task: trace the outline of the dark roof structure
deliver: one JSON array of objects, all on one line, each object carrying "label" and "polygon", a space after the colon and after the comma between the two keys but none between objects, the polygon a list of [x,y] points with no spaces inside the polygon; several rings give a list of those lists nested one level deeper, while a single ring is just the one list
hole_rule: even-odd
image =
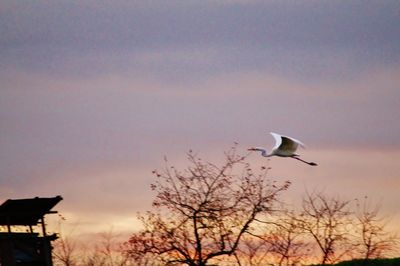
[{"label": "dark roof structure", "polygon": [[37,225],[44,216],[46,214],[53,213],[57,213],[53,211],[50,211],[56,204],[62,200],[62,196],[58,196],[51,198],[41,198],[37,197],[29,199],[9,199],[3,203],[0,207],[0,225],[5,225],[12,226],[14,225],[31,226]]}]

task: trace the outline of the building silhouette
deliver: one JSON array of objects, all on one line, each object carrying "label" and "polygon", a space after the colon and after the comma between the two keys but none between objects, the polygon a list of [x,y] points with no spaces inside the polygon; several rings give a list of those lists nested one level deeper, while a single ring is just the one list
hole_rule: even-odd
[{"label": "building silhouette", "polygon": [[[50,210],[63,199],[60,195],[52,198],[40,198],[38,197],[26,199],[9,199],[0,206],[0,226],[4,227],[0,232],[0,266],[53,266],[52,262],[51,249],[52,251],[51,241],[57,239],[56,234],[48,235],[46,231],[46,226],[44,218],[46,214],[56,213],[58,212]],[[21,226],[26,228],[26,232],[19,232],[22,230],[15,230],[21,228]]]}]

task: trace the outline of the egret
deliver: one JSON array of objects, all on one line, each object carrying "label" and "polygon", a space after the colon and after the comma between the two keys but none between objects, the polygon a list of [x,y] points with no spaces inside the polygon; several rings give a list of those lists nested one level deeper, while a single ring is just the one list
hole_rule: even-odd
[{"label": "egret", "polygon": [[317,164],[313,162],[310,162],[300,159],[298,154],[295,153],[299,145],[303,147],[304,149],[305,145],[302,142],[296,139],[286,136],[271,132],[271,134],[274,138],[276,142],[276,143],[271,152],[269,154],[265,148],[258,147],[254,147],[247,149],[250,151],[260,151],[262,156],[267,157],[275,156],[284,157],[289,157],[295,159],[312,166],[316,166]]}]

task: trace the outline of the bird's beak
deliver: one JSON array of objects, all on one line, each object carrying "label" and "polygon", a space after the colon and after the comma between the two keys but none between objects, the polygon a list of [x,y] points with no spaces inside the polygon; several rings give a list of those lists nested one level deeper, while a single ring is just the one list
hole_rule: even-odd
[{"label": "bird's beak", "polygon": [[255,151],[255,148],[248,148],[248,151]]}]

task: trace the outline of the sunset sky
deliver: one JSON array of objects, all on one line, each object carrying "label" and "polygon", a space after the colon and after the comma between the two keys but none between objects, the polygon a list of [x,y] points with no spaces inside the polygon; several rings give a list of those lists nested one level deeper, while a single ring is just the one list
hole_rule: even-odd
[{"label": "sunset sky", "polygon": [[[40,196],[47,197],[60,195],[65,199],[55,208],[72,224],[77,224],[81,232],[94,233],[111,227],[116,231],[130,232],[137,229],[136,212],[149,209],[153,196],[149,186],[154,180],[151,170],[162,168],[165,155],[172,164],[185,167],[185,152],[191,149],[199,153],[203,158],[218,161],[234,142],[238,142],[240,152],[246,153],[249,146],[273,147],[272,131],[302,139],[308,148],[300,151],[304,159],[317,162],[319,167],[311,167],[291,159],[273,158],[267,163],[272,167],[271,176],[278,180],[290,180],[294,183],[284,197],[289,202],[296,202],[306,190],[319,190],[348,199],[366,196],[382,205],[382,212],[400,222],[400,4],[399,0],[307,1],[256,0],[148,1],[28,1],[0,0],[0,200]],[[255,164],[266,163],[266,159],[254,153],[248,159]]]}]

